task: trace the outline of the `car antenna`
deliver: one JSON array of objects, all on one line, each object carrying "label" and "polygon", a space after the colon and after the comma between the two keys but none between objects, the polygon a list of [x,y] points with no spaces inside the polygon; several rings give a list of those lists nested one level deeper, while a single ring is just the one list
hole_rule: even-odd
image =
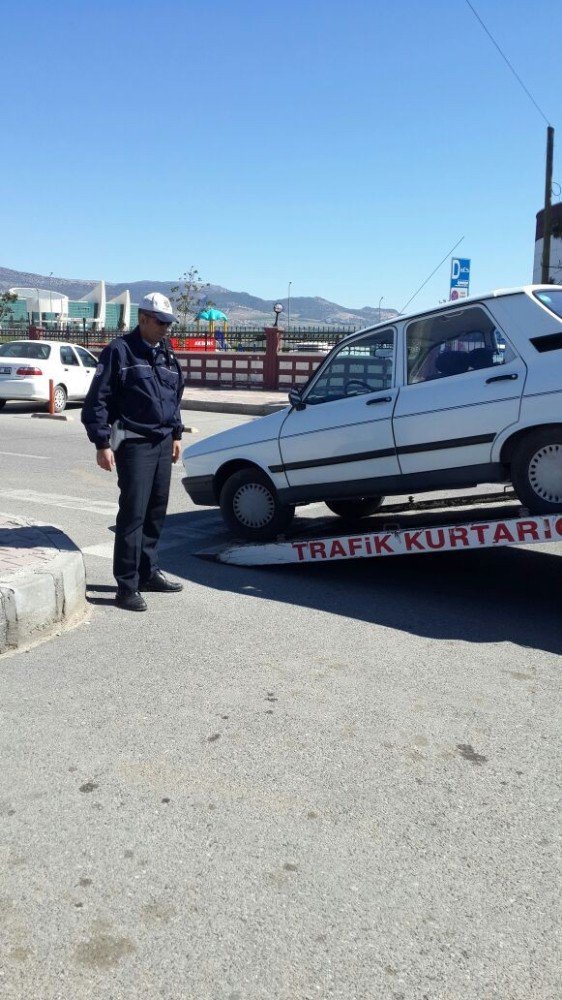
[{"label": "car antenna", "polygon": [[463,235],[451,249],[450,249],[437,266],[425,280],[411,297],[400,310],[400,314],[403,314],[408,305],[412,302],[422,289],[428,282],[461,242],[466,238]]}]

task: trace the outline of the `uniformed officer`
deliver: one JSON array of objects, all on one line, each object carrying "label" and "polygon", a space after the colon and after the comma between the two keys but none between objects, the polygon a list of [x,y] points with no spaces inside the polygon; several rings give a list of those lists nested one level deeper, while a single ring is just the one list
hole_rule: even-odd
[{"label": "uniformed officer", "polygon": [[167,509],[172,463],[178,462],[183,428],[180,411],[183,383],[181,368],[165,337],[170,325],[176,318],[169,300],[160,293],[152,292],[143,298],[139,306],[138,326],[130,333],[117,338],[104,348],[82,409],[82,421],[97,450],[97,465],[110,472],[116,466],[120,493],[115,538],[113,570],[117,583],[116,605],[132,611],[145,611],[147,604],[139,591],[173,592],[182,590],[182,584],[167,579],[158,567],[157,548]]}]

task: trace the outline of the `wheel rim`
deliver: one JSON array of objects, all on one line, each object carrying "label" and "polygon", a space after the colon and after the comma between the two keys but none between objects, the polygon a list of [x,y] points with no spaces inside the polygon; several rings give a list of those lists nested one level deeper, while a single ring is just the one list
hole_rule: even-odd
[{"label": "wheel rim", "polygon": [[254,528],[261,528],[271,523],[275,510],[275,504],[273,496],[265,485],[258,483],[248,483],[239,488],[236,492],[233,499],[233,510],[238,522],[245,527]]},{"label": "wheel rim", "polygon": [[537,451],[533,456],[529,465],[529,481],[535,493],[542,499],[552,503],[562,503],[562,444],[549,444]]},{"label": "wheel rim", "polygon": [[58,410],[63,409],[65,404],[65,399],[66,399],[64,391],[62,388],[55,388],[54,393],[54,401],[55,409]]}]

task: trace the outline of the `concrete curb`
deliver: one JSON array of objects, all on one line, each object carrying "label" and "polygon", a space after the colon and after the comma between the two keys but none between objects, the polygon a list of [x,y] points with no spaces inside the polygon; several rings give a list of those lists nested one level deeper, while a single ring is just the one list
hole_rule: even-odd
[{"label": "concrete curb", "polygon": [[187,399],[182,401],[180,409],[185,410],[201,411],[222,413],[256,415],[261,416],[276,412],[287,407],[289,403],[278,404],[272,403],[268,404],[264,403],[225,402],[217,400],[216,402],[209,400],[193,400]]},{"label": "concrete curb", "polygon": [[26,519],[6,515],[12,526],[31,529],[40,542],[44,561],[15,572],[5,572],[0,577],[0,654],[27,646],[67,626],[86,611],[86,581],[83,554],[60,529]]}]

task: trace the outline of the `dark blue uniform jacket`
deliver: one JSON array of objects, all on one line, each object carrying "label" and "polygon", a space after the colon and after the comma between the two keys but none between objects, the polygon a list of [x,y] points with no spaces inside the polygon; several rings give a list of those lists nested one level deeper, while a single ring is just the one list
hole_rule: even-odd
[{"label": "dark blue uniform jacket", "polygon": [[117,338],[104,348],[83,406],[81,418],[90,439],[98,448],[108,448],[111,426],[118,418],[125,428],[155,441],[170,435],[179,441],[183,430],[180,409],[183,387],[183,376],[177,359],[164,340],[154,349],[143,340],[138,327],[130,333]]}]

